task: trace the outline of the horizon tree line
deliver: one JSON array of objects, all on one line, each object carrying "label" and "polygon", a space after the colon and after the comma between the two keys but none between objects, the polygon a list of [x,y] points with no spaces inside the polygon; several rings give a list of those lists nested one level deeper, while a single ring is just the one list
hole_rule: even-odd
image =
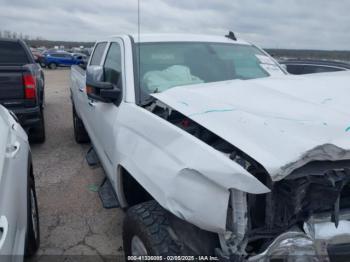
[{"label": "horizon tree line", "polygon": [[14,39],[29,40],[44,40],[44,38],[39,36],[32,36],[28,34],[23,34],[22,32],[18,32],[7,30],[0,30],[0,38]]}]

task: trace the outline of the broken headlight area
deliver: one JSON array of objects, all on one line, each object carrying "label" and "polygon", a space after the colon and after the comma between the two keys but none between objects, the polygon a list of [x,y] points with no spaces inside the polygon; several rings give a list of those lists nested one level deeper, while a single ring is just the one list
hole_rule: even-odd
[{"label": "broken headlight area", "polygon": [[[271,184],[271,193],[264,195],[248,195],[249,217],[249,223],[247,253],[252,254],[258,254],[265,251],[267,247],[276,240],[276,238],[284,234],[293,228],[297,228],[304,232],[304,226],[312,217],[327,214],[331,223],[337,228],[340,220],[340,214],[350,210],[350,169],[346,168],[327,169],[327,165],[323,165],[325,169],[317,172],[310,172],[310,175],[305,175],[305,173],[295,172],[285,179]],[[338,166],[344,166],[343,162],[339,161]],[[315,162],[308,166],[320,164]],[[298,171],[305,171],[304,167]]]}]

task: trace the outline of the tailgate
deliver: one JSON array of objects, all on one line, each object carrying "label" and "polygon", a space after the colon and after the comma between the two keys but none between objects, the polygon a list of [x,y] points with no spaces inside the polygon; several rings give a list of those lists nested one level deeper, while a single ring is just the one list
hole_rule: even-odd
[{"label": "tailgate", "polygon": [[27,71],[24,67],[20,66],[12,66],[8,67],[0,66],[0,100],[13,100],[24,99],[23,75],[24,72]]}]

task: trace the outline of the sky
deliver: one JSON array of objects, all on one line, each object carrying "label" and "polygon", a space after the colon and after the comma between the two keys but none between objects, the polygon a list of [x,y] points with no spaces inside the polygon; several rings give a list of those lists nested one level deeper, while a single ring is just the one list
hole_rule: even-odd
[{"label": "sky", "polygon": [[[265,48],[276,48],[346,50],[350,50],[350,0],[338,0],[334,1],[326,0],[140,0],[141,28],[141,33],[186,33],[224,35],[230,30],[234,31],[239,37]],[[39,36],[49,40],[82,41],[94,41],[107,36],[121,34],[132,34],[138,31],[137,0],[0,0],[0,31],[9,30],[33,36]]]}]

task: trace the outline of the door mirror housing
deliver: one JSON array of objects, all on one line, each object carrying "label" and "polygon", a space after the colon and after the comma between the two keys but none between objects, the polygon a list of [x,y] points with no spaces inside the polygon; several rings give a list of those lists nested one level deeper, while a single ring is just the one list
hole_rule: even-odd
[{"label": "door mirror housing", "polygon": [[84,70],[88,69],[87,68],[87,63],[84,61],[81,62],[77,65]]},{"label": "door mirror housing", "polygon": [[93,100],[100,101],[106,103],[111,103],[117,101],[121,98],[121,89],[115,85],[109,82],[104,82],[104,71],[103,67],[99,66],[88,66],[86,72],[86,92],[88,97]]}]

